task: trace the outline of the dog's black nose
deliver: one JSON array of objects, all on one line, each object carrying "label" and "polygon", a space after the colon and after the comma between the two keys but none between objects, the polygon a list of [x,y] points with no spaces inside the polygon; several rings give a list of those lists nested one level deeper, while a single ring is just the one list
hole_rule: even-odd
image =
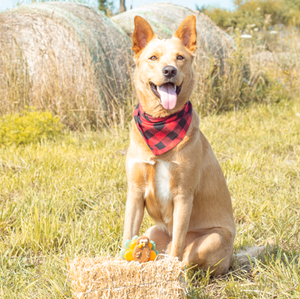
[{"label": "dog's black nose", "polygon": [[177,69],[175,67],[168,65],[164,67],[162,71],[164,76],[168,78],[172,78],[172,77],[176,76],[177,72]]}]

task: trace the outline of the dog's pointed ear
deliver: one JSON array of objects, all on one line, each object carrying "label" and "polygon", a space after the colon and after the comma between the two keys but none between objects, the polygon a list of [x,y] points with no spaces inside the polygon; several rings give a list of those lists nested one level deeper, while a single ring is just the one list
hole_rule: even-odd
[{"label": "dog's pointed ear", "polygon": [[184,19],[175,33],[174,36],[180,39],[185,47],[190,51],[194,53],[197,48],[197,40],[196,21],[196,17],[193,15],[191,15]]},{"label": "dog's pointed ear", "polygon": [[134,20],[135,28],[133,34],[133,44],[132,49],[135,53],[135,55],[139,55],[141,52],[152,39],[156,37],[151,27],[147,21],[141,17],[139,16],[135,16]]}]

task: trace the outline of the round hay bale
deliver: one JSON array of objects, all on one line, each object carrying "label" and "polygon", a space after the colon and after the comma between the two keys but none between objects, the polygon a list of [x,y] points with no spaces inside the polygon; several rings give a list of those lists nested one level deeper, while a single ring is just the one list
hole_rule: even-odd
[{"label": "round hay bale", "polygon": [[64,118],[67,123],[73,125],[79,122],[87,122],[91,125],[96,125],[102,119],[111,114],[113,109],[121,103],[130,85],[132,61],[130,49],[131,42],[127,35],[113,22],[103,14],[94,10],[87,6],[75,3],[47,2],[22,6],[0,13],[0,114],[13,111],[25,104],[42,109],[48,109]]},{"label": "round hay bale", "polygon": [[225,58],[229,55],[233,48],[233,44],[231,38],[214,24],[209,17],[197,11],[181,6],[168,3],[157,3],[153,4],[144,5],[112,17],[112,20],[116,23],[126,32],[128,36],[132,36],[134,29],[134,17],[138,15],[146,19],[152,27],[154,31],[159,38],[171,38],[179,26],[183,19],[190,15],[195,15],[197,19],[197,30],[198,38],[197,43],[198,47],[197,56],[197,62],[200,67],[211,58],[217,59],[219,63],[223,64]]}]

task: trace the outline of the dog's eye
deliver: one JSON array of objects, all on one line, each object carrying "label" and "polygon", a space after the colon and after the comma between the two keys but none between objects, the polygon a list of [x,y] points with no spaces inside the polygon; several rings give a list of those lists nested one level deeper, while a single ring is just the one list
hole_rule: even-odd
[{"label": "dog's eye", "polygon": [[177,60],[183,60],[185,58],[183,56],[179,55],[177,56]]},{"label": "dog's eye", "polygon": [[157,57],[155,56],[151,56],[153,57],[148,58],[153,61],[157,60]]}]

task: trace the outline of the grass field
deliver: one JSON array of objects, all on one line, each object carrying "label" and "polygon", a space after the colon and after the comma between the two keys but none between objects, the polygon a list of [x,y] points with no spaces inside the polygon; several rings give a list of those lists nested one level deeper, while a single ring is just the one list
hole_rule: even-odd
[{"label": "grass field", "polygon": [[[116,255],[121,242],[126,194],[125,153],[128,146],[129,124],[122,128],[93,133],[67,133],[53,140],[22,146],[0,147],[0,232],[1,236],[0,251],[0,297],[5,298],[71,298],[70,282],[67,277],[67,260],[79,256]],[[198,274],[189,281],[189,298],[300,298],[299,252],[300,246],[299,234],[300,220],[300,102],[295,100],[267,106],[255,105],[244,110],[206,117],[201,120],[200,127],[211,143],[225,174],[232,197],[237,228],[235,243],[236,251],[245,246],[262,244],[269,238],[275,239],[276,247],[274,251],[253,263],[251,269],[239,269],[236,265],[227,276],[214,280]],[[142,227],[143,232],[152,222],[147,216]]]}]

